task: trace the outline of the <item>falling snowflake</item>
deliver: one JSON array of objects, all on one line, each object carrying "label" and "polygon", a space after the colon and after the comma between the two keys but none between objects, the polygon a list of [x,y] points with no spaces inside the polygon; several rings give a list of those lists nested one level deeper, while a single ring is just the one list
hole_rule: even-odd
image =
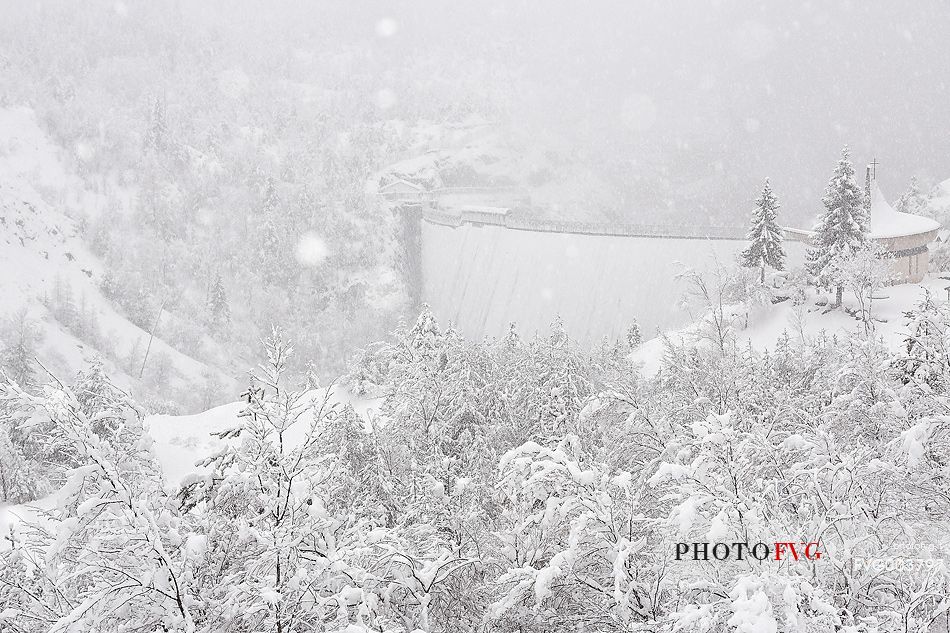
[{"label": "falling snowflake", "polygon": [[307,232],[300,237],[297,247],[297,259],[302,265],[310,267],[316,267],[321,265],[329,255],[330,251],[325,241],[315,233]]},{"label": "falling snowflake", "polygon": [[386,17],[388,18],[383,18],[377,21],[375,28],[376,33],[379,37],[388,38],[396,34],[398,30],[398,24],[394,19]]},{"label": "falling snowflake", "polygon": [[377,107],[383,110],[389,109],[396,103],[397,99],[395,94],[392,90],[386,89],[381,89],[376,94],[376,103]]}]

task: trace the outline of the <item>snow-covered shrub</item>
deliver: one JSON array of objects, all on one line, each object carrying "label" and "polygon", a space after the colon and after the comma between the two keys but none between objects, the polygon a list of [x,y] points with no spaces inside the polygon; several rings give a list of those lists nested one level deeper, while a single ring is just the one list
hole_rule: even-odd
[{"label": "snow-covered shrub", "polygon": [[931,271],[938,272],[950,272],[950,243],[943,241],[929,246],[930,251],[929,256],[929,267]]},{"label": "snow-covered shrub", "polygon": [[65,483],[56,496],[56,506],[37,523],[16,526],[0,554],[0,612],[13,614],[19,631],[96,631],[120,630],[125,627],[184,631],[195,630],[186,591],[190,573],[187,538],[174,504],[165,494],[160,470],[152,458],[150,440],[142,434],[141,411],[129,406],[107,442],[92,430],[103,409],[87,402],[88,416],[83,405],[69,388],[54,383],[35,396],[11,386],[21,411],[35,417],[37,426],[50,428],[78,465],[64,472]]},{"label": "snow-covered shrub", "polygon": [[[557,323],[548,335],[525,341],[513,330],[502,341],[468,342],[452,329],[443,330],[428,311],[378,350],[374,381],[386,396],[372,425],[310,379],[299,386],[288,381],[289,346],[278,332],[268,341],[267,360],[243,395],[246,407],[222,435],[226,445],[176,492],[163,483],[140,425],[141,413],[94,368],[76,382],[79,393],[55,384],[37,395],[10,386],[2,403],[10,415],[56,431],[57,441],[74,459],[54,508],[33,525],[18,524],[0,554],[0,628],[16,617],[17,633],[138,629],[180,631],[514,632],[601,631],[612,633],[694,631],[922,631],[947,621],[947,566],[878,566],[883,552],[900,560],[944,556],[950,503],[945,492],[950,435],[943,343],[950,317],[932,301],[917,307],[905,349],[896,355],[872,338],[779,339],[774,349],[762,354],[726,335],[721,346],[668,341],[662,369],[655,378],[643,378],[623,363],[580,352]],[[676,560],[679,542],[817,542],[822,557],[803,560]]]}]

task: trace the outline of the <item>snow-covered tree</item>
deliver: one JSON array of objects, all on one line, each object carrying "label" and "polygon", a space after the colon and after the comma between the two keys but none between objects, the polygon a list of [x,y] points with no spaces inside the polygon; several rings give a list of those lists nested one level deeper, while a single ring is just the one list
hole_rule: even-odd
[{"label": "snow-covered tree", "polygon": [[515,322],[511,322],[503,339],[504,345],[513,349],[519,347],[524,343],[519,333]]},{"label": "snow-covered tree", "polygon": [[638,515],[640,492],[635,477],[627,471],[611,472],[608,466],[591,462],[579,437],[569,434],[548,448],[531,441],[502,455],[499,460],[500,480],[498,486],[503,495],[502,530],[498,535],[502,546],[498,552],[503,573],[492,582],[493,602],[486,607],[484,622],[504,630],[595,630],[614,631],[637,630],[640,625],[655,624],[665,592],[663,586],[667,555],[651,522]]},{"label": "snow-covered tree", "polygon": [[423,358],[430,358],[440,355],[444,342],[444,335],[428,304],[423,304],[419,315],[415,322],[406,334],[406,344],[411,351]]},{"label": "snow-covered tree", "polygon": [[281,203],[275,179],[269,176],[265,182],[262,194],[260,209],[259,214],[262,216],[271,216],[278,213]]},{"label": "snow-covered tree", "polygon": [[209,290],[208,301],[208,310],[210,323],[213,329],[219,329],[229,325],[231,317],[226,290],[220,273],[216,273],[212,284]]},{"label": "snow-covered tree", "polygon": [[585,396],[590,393],[591,387],[586,375],[586,364],[577,348],[568,335],[562,319],[558,315],[551,324],[549,336],[535,341],[536,357],[540,373],[537,388],[537,423],[536,432],[542,437],[556,437],[564,434],[581,411]]},{"label": "snow-covered tree", "polygon": [[866,241],[869,228],[869,218],[864,205],[865,196],[855,182],[849,149],[845,147],[824,193],[822,201],[826,211],[815,228],[815,234],[807,253],[807,269],[823,288],[836,288],[836,307],[841,305],[844,285],[834,272],[839,268],[835,263],[851,256]]},{"label": "snow-covered tree", "polygon": [[144,144],[146,151],[162,152],[167,147],[168,135],[165,104],[163,100],[156,96],[153,100],[148,119],[148,125],[146,129]]},{"label": "snow-covered tree", "polygon": [[273,287],[279,287],[283,280],[287,279],[289,270],[288,266],[289,260],[287,252],[287,242],[280,219],[272,213],[263,217],[258,236],[257,251],[261,277],[265,283]]},{"label": "snow-covered tree", "polygon": [[333,516],[335,504],[347,497],[345,471],[337,468],[338,459],[326,453],[322,437],[329,419],[339,414],[327,397],[288,387],[284,373],[291,348],[276,329],[266,343],[267,360],[243,396],[247,403],[237,425],[219,435],[231,441],[227,449],[207,462],[214,475],[192,482],[183,489],[182,498],[186,507],[202,504],[219,510],[207,517],[200,529],[207,539],[207,567],[199,581],[210,586],[219,584],[227,591],[212,607],[211,618],[232,630],[261,630],[288,631],[311,627],[339,609],[337,594],[348,585],[346,566],[331,570],[331,562],[338,558],[356,524],[349,518]]},{"label": "snow-covered tree", "polygon": [[895,275],[892,262],[886,249],[876,242],[867,241],[848,256],[843,255],[831,264],[833,275],[844,287],[852,291],[858,303],[860,314],[866,333],[873,330],[872,310],[875,293],[894,280]]},{"label": "snow-covered tree", "polygon": [[639,347],[642,343],[642,332],[639,323],[635,320],[628,326],[625,335],[625,341],[628,348],[635,349]]},{"label": "snow-covered tree", "polygon": [[106,440],[111,439],[123,423],[128,400],[128,396],[114,385],[106,373],[103,359],[97,355],[86,369],[79,372],[71,388],[82,411],[93,423],[93,431]]},{"label": "snow-covered tree", "polygon": [[0,369],[11,379],[24,388],[29,388],[33,386],[36,378],[36,356],[41,334],[36,324],[29,315],[25,307],[5,320],[3,324],[2,337],[3,347],[0,353]]},{"label": "snow-covered tree", "polygon": [[760,269],[760,282],[764,283],[766,266],[776,270],[784,270],[785,253],[782,245],[783,237],[781,228],[777,223],[776,212],[780,206],[771,188],[770,181],[766,179],[761,195],[756,199],[750,227],[747,237],[749,245],[741,254],[742,265],[747,267]]},{"label": "snow-covered tree", "polygon": [[700,336],[713,342],[720,350],[724,350],[738,320],[738,316],[733,309],[733,305],[745,299],[746,284],[731,270],[719,263],[712,274],[706,275],[692,268],[684,267],[677,275],[677,280],[685,283],[685,289],[680,303],[700,326],[697,331]]},{"label": "snow-covered tree", "polygon": [[[432,476],[419,473],[415,483],[425,484],[425,491],[414,487],[411,494],[424,496],[397,518],[386,511],[394,480],[383,486],[379,452],[356,415],[332,401],[332,391],[311,383],[298,390],[287,384],[285,370],[292,349],[277,330],[266,342],[267,360],[243,396],[247,404],[235,426],[219,434],[230,443],[226,449],[207,461],[212,475],[194,480],[182,489],[184,507],[214,509],[199,517],[198,529],[204,538],[204,567],[194,580],[208,595],[206,621],[238,631],[351,630],[428,629],[429,610],[434,607],[440,584],[471,563],[449,547],[440,546],[437,534],[412,517],[446,495]],[[393,464],[402,475],[413,462]]]},{"label": "snow-covered tree", "polygon": [[946,304],[935,299],[928,290],[914,308],[904,313],[908,320],[907,335],[904,340],[902,352],[894,362],[900,380],[904,383],[915,383],[939,394],[947,393],[950,388],[950,313]]},{"label": "snow-covered tree", "polygon": [[112,631],[127,628],[145,630],[194,631],[193,604],[188,595],[189,578],[192,572],[189,535],[184,531],[175,506],[165,494],[161,473],[151,452],[151,442],[143,435],[142,412],[130,404],[111,403],[125,408],[125,418],[109,442],[92,432],[98,411],[88,416],[71,390],[54,382],[39,395],[32,395],[10,385],[6,396],[40,425],[51,427],[74,455],[79,466],[65,471],[65,484],[57,496],[57,504],[39,524],[19,526],[8,535],[9,541],[0,551],[0,613],[14,613],[15,631],[86,632]]},{"label": "snow-covered tree", "polygon": [[929,198],[921,191],[917,176],[912,176],[908,190],[899,197],[894,206],[897,211],[912,214],[928,215]]},{"label": "snow-covered tree", "polygon": [[294,256],[295,248],[291,235],[293,231],[288,222],[276,182],[273,178],[267,178],[263,188],[258,214],[258,227],[256,237],[256,261],[259,268],[258,272],[266,285],[276,288],[283,287],[293,278],[296,271]]},{"label": "snow-covered tree", "polygon": [[[23,429],[19,427],[20,420],[16,417],[10,403],[0,399],[0,504],[14,504],[33,500],[46,490],[39,467],[24,455]],[[0,540],[5,536],[0,533]]]}]

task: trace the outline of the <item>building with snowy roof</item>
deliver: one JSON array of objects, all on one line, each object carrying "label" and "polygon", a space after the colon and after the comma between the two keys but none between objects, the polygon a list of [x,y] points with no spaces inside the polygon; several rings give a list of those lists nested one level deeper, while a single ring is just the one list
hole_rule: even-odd
[{"label": "building with snowy roof", "polygon": [[382,197],[390,201],[407,204],[421,203],[427,200],[429,196],[428,190],[420,184],[401,178],[396,178],[393,181],[379,187],[377,193]]},{"label": "building with snowy roof", "polygon": [[[871,193],[869,237],[886,249],[893,263],[894,283],[917,283],[922,281],[928,270],[929,262],[929,253],[928,244],[935,240],[941,228],[939,223],[923,216],[896,211],[887,201],[875,179],[869,177]],[[809,241],[814,232],[800,229],[786,228],[784,233],[788,239],[805,242]]]},{"label": "building with snowy roof", "polygon": [[936,238],[941,227],[939,223],[926,217],[896,211],[886,200],[876,182],[872,180],[871,187],[870,225],[870,238],[885,246],[893,262],[893,268],[898,283],[916,283],[921,281],[927,273],[929,264],[929,253],[928,244]]}]

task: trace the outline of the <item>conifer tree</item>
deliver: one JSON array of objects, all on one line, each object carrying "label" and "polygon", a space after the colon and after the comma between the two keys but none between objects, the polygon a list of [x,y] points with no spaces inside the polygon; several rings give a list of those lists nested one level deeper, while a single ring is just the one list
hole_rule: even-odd
[{"label": "conifer tree", "polygon": [[766,266],[779,270],[784,270],[785,251],[782,247],[783,238],[781,229],[776,220],[776,211],[780,206],[771,189],[770,181],[766,178],[761,196],[755,200],[755,208],[753,213],[751,226],[747,236],[750,244],[742,253],[742,266],[760,269],[760,282],[764,283]]},{"label": "conifer tree", "polygon": [[283,277],[282,239],[279,228],[273,216],[264,217],[259,236],[259,256],[262,277],[266,284],[277,284]]},{"label": "conifer tree", "polygon": [[264,216],[271,216],[276,213],[280,204],[280,200],[275,181],[272,177],[268,177],[265,184],[262,199],[261,214]]},{"label": "conifer tree", "polygon": [[78,373],[72,389],[80,409],[92,421],[92,430],[102,439],[111,439],[122,425],[128,396],[113,384],[106,373],[102,357],[96,356],[88,368]]},{"label": "conifer tree", "polygon": [[156,97],[153,102],[152,108],[149,117],[149,123],[145,137],[145,147],[146,151],[153,150],[159,152],[164,151],[166,144],[167,130],[164,104],[160,98]]},{"label": "conifer tree", "polygon": [[227,294],[220,273],[217,273],[211,287],[209,292],[208,303],[211,325],[216,329],[230,323],[230,311],[228,303]]},{"label": "conifer tree", "polygon": [[625,335],[628,348],[634,349],[638,347],[642,344],[642,334],[640,326],[638,322],[635,319],[628,328]]},{"label": "conifer tree", "polygon": [[428,304],[423,304],[421,311],[416,321],[407,334],[406,338],[408,346],[417,357],[428,358],[441,354],[445,336],[439,325]]},{"label": "conifer tree", "polygon": [[258,237],[258,257],[262,277],[265,284],[280,285],[289,279],[291,271],[291,260],[288,254],[292,250],[288,246],[289,237],[285,220],[282,216],[281,203],[274,180],[269,177],[264,188],[261,206],[261,222]]},{"label": "conifer tree", "polygon": [[522,346],[523,342],[519,333],[518,332],[516,322],[510,322],[508,330],[504,337],[503,342],[506,347],[514,349]]},{"label": "conifer tree", "polygon": [[826,210],[815,229],[815,234],[807,254],[807,269],[817,280],[819,286],[836,289],[835,308],[841,305],[844,285],[836,274],[840,262],[849,258],[866,242],[869,229],[869,216],[864,206],[865,196],[854,181],[854,169],[850,159],[850,152],[846,145],[825,191],[822,201]]},{"label": "conifer tree", "polygon": [[25,389],[35,387],[35,358],[40,338],[40,332],[36,324],[29,316],[24,307],[7,321],[5,337],[9,342],[0,355],[0,368],[6,376]]},{"label": "conifer tree", "polygon": [[914,214],[925,214],[928,204],[928,199],[921,191],[917,177],[913,175],[908,191],[901,195],[895,204],[895,209],[900,212]]},{"label": "conifer tree", "polygon": [[57,307],[56,316],[59,321],[69,329],[75,329],[80,323],[79,312],[74,300],[72,288],[68,282],[63,282],[61,302]]}]

